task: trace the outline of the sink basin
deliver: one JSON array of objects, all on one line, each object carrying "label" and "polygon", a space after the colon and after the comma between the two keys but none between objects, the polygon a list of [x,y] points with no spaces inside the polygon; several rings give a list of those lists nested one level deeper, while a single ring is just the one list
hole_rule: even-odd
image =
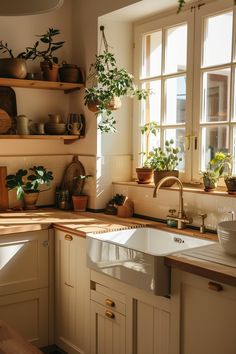
[{"label": "sink basin", "polygon": [[217,228],[217,232],[219,240],[220,243],[225,252],[231,255],[236,255],[236,220],[232,220],[234,221],[223,221],[219,223],[218,224]]},{"label": "sink basin", "polygon": [[164,256],[183,251],[184,250],[208,245],[214,242],[205,240],[147,227],[142,228],[130,229],[97,234],[89,233],[87,239],[87,263],[90,268],[116,278],[129,284],[156,294],[165,296],[169,294],[170,277],[169,268],[164,265]]}]

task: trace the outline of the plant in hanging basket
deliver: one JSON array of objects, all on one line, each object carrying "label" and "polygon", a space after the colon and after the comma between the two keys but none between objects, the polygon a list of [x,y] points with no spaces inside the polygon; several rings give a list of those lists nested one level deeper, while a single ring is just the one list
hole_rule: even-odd
[{"label": "plant in hanging basket", "polygon": [[123,68],[118,68],[114,54],[108,51],[108,47],[104,33],[104,27],[101,25],[102,37],[105,48],[102,54],[96,56],[95,62],[90,67],[90,73],[88,77],[88,82],[92,82],[92,87],[86,88],[84,100],[85,100],[85,105],[98,116],[101,115],[102,119],[98,126],[99,129],[103,132],[116,132],[116,120],[111,111],[118,109],[121,104],[120,99],[124,96],[137,97],[139,100],[146,99],[150,92],[148,90],[138,89],[133,82],[133,76]]}]

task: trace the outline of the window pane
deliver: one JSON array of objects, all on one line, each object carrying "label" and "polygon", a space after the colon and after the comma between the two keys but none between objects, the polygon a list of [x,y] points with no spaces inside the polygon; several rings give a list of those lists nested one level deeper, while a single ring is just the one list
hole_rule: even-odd
[{"label": "window pane", "polygon": [[187,25],[180,25],[166,30],[165,35],[166,46],[165,53],[165,72],[166,74],[179,72],[186,71],[187,53]]},{"label": "window pane", "polygon": [[226,126],[217,126],[213,127],[206,127],[202,128],[202,160],[201,169],[203,170],[207,169],[209,161],[213,158],[216,152],[220,151],[225,153],[229,152],[229,136],[228,127]]},{"label": "window pane", "polygon": [[235,176],[236,172],[236,162],[235,164],[236,158],[236,127],[234,127],[233,130],[233,161],[234,163],[232,164],[233,170],[234,171],[232,171]]},{"label": "window pane", "polygon": [[179,148],[180,150],[180,152],[178,156],[182,158],[182,160],[179,164],[177,168],[179,170],[183,171],[185,168],[185,160],[184,151],[185,133],[185,129],[183,128],[178,128],[176,129],[166,129],[164,133],[164,137],[165,141],[168,140],[173,139],[174,141],[174,146]]},{"label": "window pane", "polygon": [[223,70],[218,70],[204,73],[203,78],[203,114],[202,121],[206,122],[227,121],[229,116],[229,109],[230,103],[229,105],[230,95],[230,69],[221,69]]},{"label": "window pane", "polygon": [[170,124],[185,123],[186,117],[186,76],[183,76],[175,78],[167,79],[165,83],[165,123]]},{"label": "window pane", "polygon": [[205,20],[204,32],[204,47],[203,66],[209,66],[227,63],[231,61],[232,34],[233,22],[233,12],[231,11],[219,15],[210,17]]},{"label": "window pane", "polygon": [[152,81],[144,83],[142,86],[142,88],[151,90],[151,94],[149,96],[146,100],[142,100],[142,113],[144,118],[143,120],[144,124],[151,121],[155,121],[159,124],[160,124],[160,120],[161,102],[161,81],[159,80],[155,80],[157,81]]},{"label": "window pane", "polygon": [[143,51],[143,53],[142,77],[150,77],[157,76],[161,74],[161,68],[162,46],[162,31],[158,31],[144,36]]},{"label": "window pane", "polygon": [[234,95],[233,104],[233,115],[232,120],[235,121],[236,121],[236,95],[235,97],[236,93],[236,68],[234,71],[234,93],[233,97]]}]

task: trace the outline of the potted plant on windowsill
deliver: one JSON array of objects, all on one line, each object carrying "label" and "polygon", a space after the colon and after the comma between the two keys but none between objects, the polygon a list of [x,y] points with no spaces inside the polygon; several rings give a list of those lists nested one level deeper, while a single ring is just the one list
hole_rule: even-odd
[{"label": "potted plant on windowsill", "polygon": [[[167,176],[172,176],[179,177],[179,171],[175,169],[178,167],[179,162],[181,162],[182,158],[178,156],[180,149],[174,147],[174,140],[170,139],[165,142],[165,150],[162,150],[162,148],[154,148],[149,154],[147,160],[147,164],[153,169],[154,173],[154,182],[156,186],[159,181],[163,178]],[[176,182],[173,180],[169,180],[164,183],[162,187],[169,187],[171,186]]]},{"label": "potted plant on windowsill", "polygon": [[53,179],[53,174],[51,171],[47,171],[43,166],[35,166],[27,170],[20,169],[14,174],[8,175],[6,178],[6,186],[9,190],[16,189],[16,196],[18,200],[24,200],[25,209],[35,209],[39,194],[41,192],[46,190],[40,190],[40,185],[44,185],[50,186],[51,182]]},{"label": "potted plant on windowsill", "polygon": [[[200,172],[202,176],[204,185],[204,189],[206,192],[210,192],[215,190],[217,188],[218,182],[221,177],[225,177],[225,181],[230,177],[226,177],[231,175],[231,161],[232,157],[231,154],[225,154],[222,152],[216,152],[214,158],[209,162],[208,167],[206,171],[202,171]],[[225,169],[228,168],[228,172],[225,176]]]},{"label": "potted plant on windowsill", "polygon": [[145,137],[145,152],[141,152],[141,155],[145,156],[145,160],[142,167],[137,167],[136,170],[138,180],[137,183],[142,184],[148,184],[152,182],[153,176],[153,170],[150,166],[148,159],[148,157],[150,150],[150,134],[152,134],[155,136],[157,135],[158,127],[157,123],[154,121],[150,121],[141,127],[141,134],[146,136]]},{"label": "potted plant on windowsill", "polygon": [[105,48],[102,54],[97,55],[94,63],[90,67],[90,72],[87,81],[91,83],[91,87],[87,87],[85,90],[84,102],[87,107],[98,116],[102,116],[102,119],[98,126],[101,132],[116,132],[116,121],[112,111],[121,107],[121,98],[125,96],[134,97],[138,98],[139,100],[144,99],[149,95],[149,90],[138,89],[133,82],[133,76],[123,68],[118,68],[114,54],[109,51],[104,32],[104,28],[102,25],[100,29],[102,32],[102,38]]},{"label": "potted plant on windowsill", "polygon": [[73,179],[73,188],[72,197],[73,207],[74,211],[86,211],[89,196],[88,195],[84,195],[83,193],[85,182],[87,178],[92,177],[92,175],[81,175],[77,176],[74,176]]}]

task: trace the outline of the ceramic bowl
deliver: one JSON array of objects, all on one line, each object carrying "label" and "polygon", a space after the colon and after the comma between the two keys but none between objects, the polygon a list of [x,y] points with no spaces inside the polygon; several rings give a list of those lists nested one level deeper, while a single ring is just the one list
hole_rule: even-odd
[{"label": "ceramic bowl", "polygon": [[223,221],[218,224],[217,231],[218,236],[220,244],[226,253],[236,256],[236,220],[232,220],[234,221]]},{"label": "ceramic bowl", "polygon": [[66,131],[66,124],[64,123],[46,123],[45,126],[45,131],[47,134],[58,135],[64,134]]}]

